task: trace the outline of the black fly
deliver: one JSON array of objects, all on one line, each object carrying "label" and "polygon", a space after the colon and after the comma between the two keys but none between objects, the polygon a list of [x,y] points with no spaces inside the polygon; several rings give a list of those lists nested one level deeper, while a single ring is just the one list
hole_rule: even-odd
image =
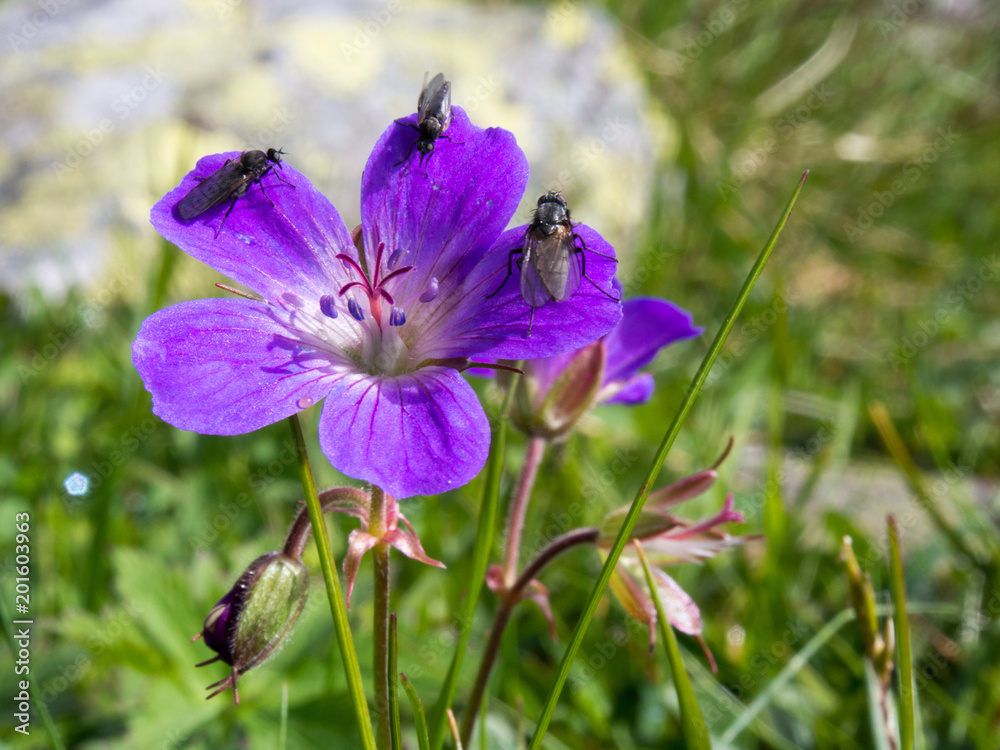
[{"label": "black fly", "polygon": [[[512,274],[512,263],[515,255],[522,256],[516,261],[520,272],[520,289],[522,298],[531,308],[527,337],[531,335],[534,309],[553,301],[562,301],[568,298],[578,289],[581,278],[586,278],[604,295],[615,301],[620,300],[601,288],[587,275],[584,249],[617,262],[616,258],[587,248],[581,236],[575,233],[565,197],[556,192],[548,192],[539,198],[531,222],[525,232],[522,245],[511,250],[508,257],[508,272],[501,284],[489,297],[497,295]],[[578,264],[573,256],[579,255]]]},{"label": "black fly", "polygon": [[439,138],[451,139],[443,134],[449,126],[452,118],[450,82],[444,79],[444,75],[438,72],[428,84],[425,74],[425,82],[418,100],[417,112],[418,118],[417,125],[396,120],[397,124],[405,125],[418,131],[419,137],[409,148],[406,155],[396,166],[408,160],[414,145],[421,154],[419,163],[421,167],[425,156],[429,159],[435,148],[434,143]]},{"label": "black fly", "polygon": [[[274,205],[264,190],[262,178],[281,163],[280,155],[284,153],[281,149],[269,148],[266,153],[258,150],[245,151],[237,159],[229,159],[216,171],[199,182],[176,206],[177,215],[183,220],[189,220],[228,200],[232,201],[215,233],[216,238],[237,200],[246,193],[252,183],[259,183],[263,195]],[[276,176],[287,184],[291,185],[276,172]]]}]

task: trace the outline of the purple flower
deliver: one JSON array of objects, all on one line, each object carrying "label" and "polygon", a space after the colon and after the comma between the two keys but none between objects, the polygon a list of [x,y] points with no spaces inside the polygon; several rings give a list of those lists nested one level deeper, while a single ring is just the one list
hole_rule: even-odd
[{"label": "purple flower", "polygon": [[553,440],[568,433],[584,413],[600,403],[638,404],[649,400],[654,388],[653,375],[639,371],[651,362],[662,348],[679,341],[698,336],[703,329],[693,326],[691,315],[668,301],[654,298],[634,298],[623,302],[621,322],[600,340],[576,350],[525,362],[525,377],[518,382],[524,396],[517,401],[513,416],[518,426],[531,434]]},{"label": "purple flower", "polygon": [[[239,198],[217,236],[227,202],[185,222],[176,213],[177,202],[236,153],[208,156],[152,209],[151,221],[164,238],[260,295],[262,299],[212,299],[182,303],[146,319],[133,346],[133,361],[153,399],[153,411],[172,425],[206,434],[241,434],[275,422],[326,398],[319,422],[320,445],[332,464],[345,474],[375,483],[398,498],[441,492],[468,482],[483,466],[489,445],[489,424],[473,390],[459,373],[473,359],[518,359],[548,356],[585,345],[609,331],[621,317],[621,306],[587,283],[568,300],[536,308],[531,338],[526,338],[530,310],[513,282],[489,298],[505,276],[509,250],[520,245],[525,226],[505,231],[527,183],[527,161],[509,131],[476,128],[457,106],[448,134],[422,168],[413,160],[397,166],[416,137],[412,128],[394,122],[377,142],[362,176],[359,251],[337,210],[300,174],[283,162],[280,173],[290,186],[268,174]],[[587,273],[602,290],[610,290],[616,263],[588,252]],[[592,228],[576,227],[590,249],[613,256],[614,251]]]},{"label": "purple flower", "polygon": [[[703,328],[693,326],[691,315],[667,300],[655,298],[633,298],[623,302],[621,322],[601,341],[604,351],[603,371],[600,379],[596,403],[614,403],[637,404],[650,400],[654,389],[653,375],[639,371],[651,363],[660,350],[674,343],[701,335]],[[572,351],[532,361],[526,365],[539,383],[538,396],[543,400],[555,382],[568,368],[580,352]]]}]

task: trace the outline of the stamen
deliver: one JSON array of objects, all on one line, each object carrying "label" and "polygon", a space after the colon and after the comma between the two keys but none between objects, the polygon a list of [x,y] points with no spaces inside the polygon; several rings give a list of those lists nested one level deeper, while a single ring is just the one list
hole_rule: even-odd
[{"label": "stamen", "polygon": [[[391,271],[382,277],[382,263],[385,252],[385,244],[380,242],[376,249],[375,263],[371,276],[366,275],[358,262],[342,252],[335,257],[341,260],[356,279],[344,284],[339,290],[338,295],[343,297],[354,288],[360,288],[368,299],[369,309],[378,326],[382,326],[382,304],[383,300],[395,309],[395,299],[385,287],[386,283],[412,270],[413,266],[408,265]],[[359,322],[364,320],[364,314],[361,306],[355,298],[351,297],[348,301],[348,312]],[[327,301],[321,300],[321,310],[331,317],[336,317],[335,297]],[[405,314],[400,310],[394,314],[390,325],[402,325],[405,321]],[[328,310],[333,311],[332,316]]]},{"label": "stamen", "polygon": [[390,320],[389,322],[390,326],[402,326],[406,320],[405,312],[400,308],[392,305],[390,316]]},{"label": "stamen", "polygon": [[401,247],[392,253],[389,258],[387,263],[387,267],[390,271],[397,265],[404,251]]},{"label": "stamen", "polygon": [[439,282],[437,277],[431,277],[425,290],[419,298],[420,301],[426,303],[432,301],[438,296],[439,290]]},{"label": "stamen", "polygon": [[355,298],[351,297],[348,302],[348,311],[356,320],[360,322],[364,321],[364,313]]},{"label": "stamen", "polygon": [[336,297],[332,295],[323,295],[320,299],[320,308],[322,313],[326,316],[332,319],[336,319],[338,316],[338,312],[336,308]]}]

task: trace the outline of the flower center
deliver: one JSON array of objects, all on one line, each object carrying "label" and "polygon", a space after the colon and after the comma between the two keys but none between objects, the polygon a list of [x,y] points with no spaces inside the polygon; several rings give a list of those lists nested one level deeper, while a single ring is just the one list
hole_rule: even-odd
[{"label": "flower center", "polygon": [[[404,254],[402,249],[395,250],[382,265],[386,254],[385,243],[379,243],[373,264],[365,266],[344,252],[336,255],[349,272],[349,279],[336,294],[324,294],[319,301],[320,312],[330,320],[339,318],[338,298],[360,327],[360,339],[344,348],[368,374],[398,375],[415,369],[410,349],[419,340],[419,331],[413,329],[413,323],[407,328],[406,341],[401,335],[408,318],[403,306],[432,303],[440,295],[440,283],[436,277],[429,278],[421,289],[404,291],[396,285],[395,296],[388,288],[393,281],[413,270],[415,266],[411,265],[395,268]],[[402,291],[406,299],[398,297]]]},{"label": "flower center", "polygon": [[[393,270],[387,268],[388,273],[382,275],[382,263],[385,247],[385,243],[379,243],[377,250],[373,274],[369,277],[359,263],[343,252],[336,255],[358,278],[342,286],[338,293],[338,297],[343,297],[350,291],[356,288],[361,290],[367,298],[369,311],[381,330],[383,317],[383,300],[389,304],[391,308],[388,322],[390,326],[402,326],[405,322],[405,312],[396,306],[393,298],[386,288],[388,282],[412,270],[413,266],[409,265]],[[364,311],[355,297],[351,295],[348,299],[348,310],[352,317],[360,322],[364,320]],[[390,257],[390,267],[394,258]]]}]

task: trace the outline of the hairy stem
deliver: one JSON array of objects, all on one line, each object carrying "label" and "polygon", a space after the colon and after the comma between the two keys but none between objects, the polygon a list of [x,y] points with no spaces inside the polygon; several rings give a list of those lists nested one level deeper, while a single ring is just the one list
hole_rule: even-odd
[{"label": "hairy stem", "polygon": [[540,551],[506,592],[500,596],[498,606],[479,668],[463,717],[460,735],[463,745],[468,745],[491,672],[499,653],[502,636],[515,606],[519,602],[521,593],[546,565],[563,552],[575,546],[586,544],[595,544],[599,535],[599,530],[596,526],[573,530],[556,538]]},{"label": "hairy stem", "polygon": [[375,750],[376,747],[356,653],[337,571],[330,550],[330,545],[319,499],[309,463],[301,427],[297,415],[293,415],[289,420],[296,445],[300,472],[310,520],[319,556],[339,648],[344,666],[346,678],[362,746],[366,750]]},{"label": "hairy stem", "polygon": [[[378,747],[391,748],[391,727],[389,705],[389,661],[388,657],[389,617],[389,545],[381,542],[372,549],[374,576],[373,636],[373,671],[375,682],[375,718]],[[386,496],[381,488],[373,485],[371,493],[371,503],[369,533],[380,538],[386,531],[385,524]]]},{"label": "hairy stem", "polygon": [[530,498],[546,446],[545,438],[532,437],[529,442],[521,472],[509,510],[507,528],[507,540],[505,556],[504,575],[505,586],[511,587],[517,575],[517,566],[524,523]]}]

